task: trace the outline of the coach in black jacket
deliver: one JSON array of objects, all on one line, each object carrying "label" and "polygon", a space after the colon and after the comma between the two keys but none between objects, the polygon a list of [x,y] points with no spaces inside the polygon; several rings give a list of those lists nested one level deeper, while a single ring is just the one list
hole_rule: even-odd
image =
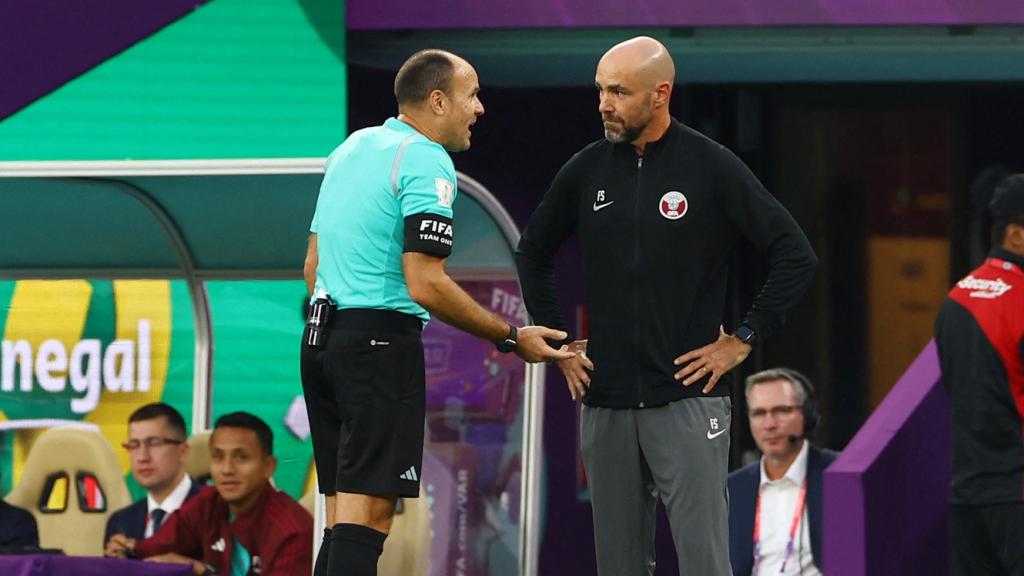
[{"label": "coach in black jacket", "polygon": [[[789,213],[766,191],[739,158],[719,144],[673,119],[667,112],[676,70],[666,48],[652,38],[638,37],[615,46],[600,59],[595,77],[605,138],[584,148],[563,166],[528,224],[517,249],[517,265],[528,311],[538,323],[567,330],[557,293],[553,258],[574,231],[581,242],[590,331],[589,342],[566,342],[581,355],[558,362],[574,399],[582,397],[581,446],[591,491],[599,575],[629,576],[647,574],[654,563],[653,515],[658,497],[665,503],[679,559],[688,576],[720,576],[729,572],[726,485],[731,409],[729,384],[715,385],[783,322],[785,312],[797,302],[810,280],[817,261],[806,238]],[[748,240],[768,265],[767,280],[734,335],[722,330],[729,270],[742,239]]]},{"label": "coach in black jacket", "polygon": [[[806,377],[794,370],[777,367],[754,374],[747,379],[745,388],[751,432],[762,456],[759,460],[731,473],[728,480],[730,499],[730,559],[734,576],[751,576],[755,563],[759,566],[758,574],[778,574],[783,563],[790,567],[786,572],[808,576],[819,576],[823,567],[821,545],[823,472],[838,457],[837,453],[815,447],[809,442],[819,420],[814,388]],[[755,533],[755,521],[759,507],[761,523]],[[786,553],[792,535],[793,547]]]}]

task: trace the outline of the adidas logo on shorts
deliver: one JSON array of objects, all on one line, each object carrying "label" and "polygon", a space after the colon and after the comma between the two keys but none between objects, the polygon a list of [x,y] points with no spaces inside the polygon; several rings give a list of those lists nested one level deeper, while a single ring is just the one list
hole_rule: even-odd
[{"label": "adidas logo on shorts", "polygon": [[400,479],[412,481],[417,481],[419,479],[414,466],[412,466],[401,475],[400,474]]}]

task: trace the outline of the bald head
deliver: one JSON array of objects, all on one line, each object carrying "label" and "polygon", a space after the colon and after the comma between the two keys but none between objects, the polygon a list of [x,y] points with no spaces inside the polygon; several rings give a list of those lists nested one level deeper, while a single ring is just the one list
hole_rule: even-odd
[{"label": "bald head", "polygon": [[644,85],[652,87],[666,81],[670,86],[674,84],[675,74],[675,67],[671,56],[665,46],[653,38],[642,36],[625,41],[614,46],[605,53],[598,65],[599,70],[604,67],[619,73],[632,74],[637,81]]},{"label": "bald head", "polygon": [[671,57],[664,45],[651,37],[637,37],[616,45],[606,52],[598,64],[594,81],[600,96],[599,108],[602,118],[606,139],[614,143],[630,142],[642,153],[646,142],[659,139],[671,123],[668,108],[675,77],[675,68]]}]

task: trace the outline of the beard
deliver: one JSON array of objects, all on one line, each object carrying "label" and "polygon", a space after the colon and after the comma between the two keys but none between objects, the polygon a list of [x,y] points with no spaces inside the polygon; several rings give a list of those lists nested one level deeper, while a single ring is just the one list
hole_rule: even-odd
[{"label": "beard", "polygon": [[604,137],[610,142],[614,143],[633,142],[638,138],[647,126],[647,121],[641,123],[629,124],[622,120],[617,118],[613,120],[622,127],[611,128],[607,123],[604,127]]},{"label": "beard", "polygon": [[653,110],[652,105],[653,97],[652,93],[646,93],[640,103],[628,104],[623,107],[623,111],[633,111],[636,115],[633,123],[626,121],[623,117],[608,113],[602,113],[602,120],[606,122],[611,121],[616,125],[610,128],[608,124],[604,125],[605,139],[612,143],[635,142],[651,122],[653,117]]}]

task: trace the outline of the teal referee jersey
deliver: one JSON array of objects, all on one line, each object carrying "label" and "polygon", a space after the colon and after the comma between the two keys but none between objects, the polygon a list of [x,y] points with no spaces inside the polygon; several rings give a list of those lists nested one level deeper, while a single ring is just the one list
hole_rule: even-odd
[{"label": "teal referee jersey", "polygon": [[426,323],[430,314],[410,298],[402,267],[402,253],[413,251],[448,257],[454,237],[452,207],[457,193],[455,171],[451,159],[442,146],[428,139],[408,124],[390,117],[383,125],[355,131],[329,155],[310,231],[317,234],[318,261],[314,296],[329,295],[339,309],[362,308],[391,310],[419,317]]}]

